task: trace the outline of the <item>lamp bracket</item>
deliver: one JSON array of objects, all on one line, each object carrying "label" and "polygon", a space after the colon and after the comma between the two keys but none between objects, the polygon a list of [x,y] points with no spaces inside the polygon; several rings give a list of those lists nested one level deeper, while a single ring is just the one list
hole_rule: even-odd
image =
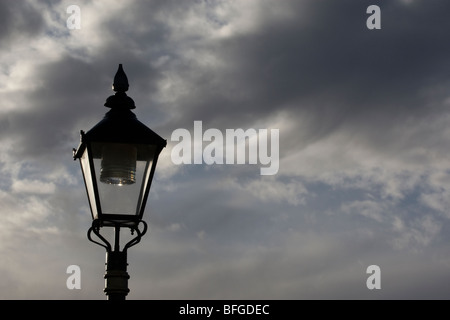
[{"label": "lamp bracket", "polygon": [[[100,233],[102,226],[100,220],[94,220],[92,224],[87,233],[87,238],[92,242],[96,244],[105,248],[108,253],[115,252],[119,252],[119,242],[120,228],[126,227],[130,229],[133,236],[136,232],[136,236],[126,243],[123,248],[122,252],[126,252],[128,248],[132,247],[140,242],[143,235],[147,232],[148,226],[144,220],[140,220],[134,224],[126,224],[119,222],[108,221],[115,229],[115,233],[114,252],[112,246],[110,242]],[[94,233],[101,242],[97,241],[92,238],[92,233]],[[138,227],[142,223],[142,230]]]}]

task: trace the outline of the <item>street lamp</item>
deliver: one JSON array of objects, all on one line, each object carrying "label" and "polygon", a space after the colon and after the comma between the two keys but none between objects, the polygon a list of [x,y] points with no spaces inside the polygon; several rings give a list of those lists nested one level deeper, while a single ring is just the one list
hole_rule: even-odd
[{"label": "street lamp", "polygon": [[[128,287],[127,258],[127,249],[138,243],[147,230],[147,225],[142,218],[159,154],[166,145],[166,141],[138,120],[131,110],[135,108],[134,102],[125,92],[129,89],[128,80],[121,63],[114,78],[113,87],[115,95],[108,97],[104,105],[111,109],[100,122],[87,132],[81,131],[81,141],[79,147],[73,150],[73,157],[80,160],[81,167],[93,220],[92,225],[88,231],[88,239],[106,249],[105,293],[109,300],[124,300],[129,291]],[[129,228],[134,237],[120,250],[120,228]],[[114,227],[114,246],[100,233],[102,227]],[[92,239],[93,232],[101,242]]]}]

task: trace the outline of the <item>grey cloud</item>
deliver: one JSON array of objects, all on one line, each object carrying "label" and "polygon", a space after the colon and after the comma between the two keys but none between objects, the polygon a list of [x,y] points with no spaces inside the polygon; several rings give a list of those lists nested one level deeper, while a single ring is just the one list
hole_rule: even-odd
[{"label": "grey cloud", "polygon": [[13,45],[15,41],[27,41],[27,38],[39,35],[42,31],[44,27],[44,21],[40,12],[31,4],[25,1],[0,1],[0,33],[1,47],[3,50],[7,50],[9,46]]},{"label": "grey cloud", "polygon": [[[205,126],[222,129],[252,126],[259,121],[270,124],[276,120],[290,127],[280,131],[282,157],[292,156],[292,171],[283,171],[271,181],[261,178],[254,166],[178,166],[176,175],[160,176],[157,171],[146,212],[151,231],[130,254],[131,298],[362,298],[445,297],[448,293],[437,277],[448,277],[446,253],[445,217],[448,137],[446,129],[448,70],[448,3],[356,1],[268,1],[252,16],[254,28],[239,30],[226,37],[212,36],[201,28],[216,18],[214,28],[228,23],[210,15],[207,2],[185,1],[135,1],[109,17],[98,12],[100,24],[90,32],[105,38],[87,51],[82,42],[51,60],[38,56],[29,82],[40,85],[19,93],[30,106],[16,109],[0,118],[1,142],[17,142],[6,162],[2,162],[2,193],[9,213],[39,202],[46,206],[29,211],[43,216],[37,223],[30,217],[28,238],[20,238],[17,245],[26,248],[31,238],[35,254],[24,257],[16,256],[10,242],[0,247],[10,260],[2,268],[5,289],[19,283],[25,293],[14,290],[12,297],[102,298],[103,251],[83,238],[91,220],[78,165],[71,160],[71,148],[77,146],[79,130],[91,128],[108,110],[102,105],[111,92],[111,82],[119,62],[123,64],[130,82],[129,95],[136,101],[138,118],[169,139],[174,128],[192,128],[193,120],[203,120]],[[1,14],[26,15],[31,19],[21,23],[4,16],[4,22],[15,29],[0,30],[0,38],[20,46],[19,35],[52,37],[41,32],[45,24],[32,7],[2,2]],[[84,273],[82,293],[69,292],[64,286],[66,265],[79,263]],[[50,271],[38,270],[39,279],[52,279],[51,283],[31,282],[52,290],[37,293],[25,276],[40,259],[56,261]],[[365,288],[366,266],[379,263],[383,273],[383,291],[374,294]],[[370,31],[365,27],[367,5],[378,3],[382,10],[382,30]],[[340,157],[319,148],[303,163],[304,149],[325,141],[324,147],[333,147]],[[13,174],[6,169],[25,158],[28,162]],[[292,15],[278,16],[273,9],[276,3]],[[3,234],[20,235],[19,225],[12,225]],[[51,186],[52,194],[39,194],[38,186]],[[75,33],[58,39],[63,48]],[[341,134],[351,141],[325,139]],[[428,179],[429,170],[436,170],[439,179]],[[371,157],[377,160],[354,168]],[[61,271],[63,280],[50,276]],[[36,187],[24,185],[37,180]],[[342,155],[339,150],[355,151]],[[235,10],[242,9],[238,0]],[[10,92],[4,97],[15,99]],[[14,273],[15,265],[23,266]]]},{"label": "grey cloud", "polygon": [[[181,122],[174,123],[175,128],[199,118],[218,126],[242,125],[255,119],[273,116],[276,112],[287,110],[291,116],[308,119],[306,133],[313,141],[341,129],[352,130],[370,143],[378,143],[380,138],[385,144],[395,132],[396,127],[403,124],[405,119],[413,119],[412,124],[421,122],[422,118],[441,111],[429,105],[442,103],[445,95],[430,96],[423,93],[447,81],[449,48],[445,32],[449,28],[445,13],[447,4],[443,3],[435,7],[422,2],[406,5],[395,2],[381,4],[383,15],[383,28],[379,31],[369,31],[365,26],[367,2],[342,1],[338,2],[322,2],[301,1],[297,2],[282,2],[277,4],[299,13],[307,10],[308,20],[304,22],[294,18],[278,21],[269,19],[254,32],[217,40],[199,47],[223,62],[224,67],[206,68],[188,64],[182,74],[191,84],[192,91],[179,102],[180,108],[186,115]],[[434,16],[433,23],[425,23],[425,16]],[[288,146],[295,147],[292,140]]]}]

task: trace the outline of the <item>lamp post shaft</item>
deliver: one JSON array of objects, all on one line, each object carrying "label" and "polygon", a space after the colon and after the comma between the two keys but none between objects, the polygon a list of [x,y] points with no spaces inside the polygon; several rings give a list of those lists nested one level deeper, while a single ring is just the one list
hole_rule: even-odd
[{"label": "lamp post shaft", "polygon": [[[104,237],[100,233],[100,223],[98,220],[94,220],[92,226],[88,231],[87,236],[90,241],[103,247],[106,249],[106,271],[104,276],[105,280],[105,287],[104,291],[108,300],[124,300],[129,292],[128,283],[129,276],[127,272],[127,250],[131,247],[139,243],[142,237],[147,231],[147,225],[145,221],[141,220],[133,225],[126,225],[126,228],[131,229],[132,236],[135,233],[135,237],[126,243],[123,247],[122,251],[120,251],[119,240],[120,228],[124,226],[119,223],[114,223],[115,233],[114,246]],[[92,234],[95,234],[102,243],[92,238]],[[139,225],[143,225],[142,229],[139,229]]]},{"label": "lamp post shaft", "polygon": [[114,251],[107,251],[106,256],[106,272],[104,276],[105,280],[105,287],[104,291],[108,298],[108,300],[125,300],[126,296],[130,290],[129,291],[128,284],[129,275],[127,272],[127,250],[120,251],[119,244],[120,226],[116,225],[115,228],[115,238]]},{"label": "lamp post shaft", "polygon": [[105,280],[105,287],[104,291],[107,296],[108,300],[125,300],[126,296],[129,292],[128,284],[128,280],[130,277],[127,271],[127,256],[126,252],[115,251],[111,251],[106,253],[106,271],[104,276]]}]

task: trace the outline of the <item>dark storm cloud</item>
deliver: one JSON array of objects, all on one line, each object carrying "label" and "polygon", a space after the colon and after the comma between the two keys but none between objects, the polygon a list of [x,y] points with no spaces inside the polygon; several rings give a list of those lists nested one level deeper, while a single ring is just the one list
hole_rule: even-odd
[{"label": "dark storm cloud", "polygon": [[[215,39],[204,39],[187,35],[182,39],[183,29],[172,21],[185,21],[188,10],[196,2],[156,2],[135,2],[100,25],[96,33],[108,35],[89,63],[70,56],[61,56],[59,60],[36,67],[36,80],[42,81],[42,89],[26,94],[34,107],[16,119],[11,114],[9,123],[22,123],[27,133],[43,128],[46,132],[42,137],[30,135],[39,141],[29,143],[39,150],[44,142],[53,145],[57,142],[45,139],[59,139],[67,126],[66,120],[94,117],[105,112],[100,106],[109,94],[110,81],[118,63],[123,63],[130,78],[130,93],[139,108],[148,106],[164,113],[163,107],[151,100],[157,89],[156,84],[167,64],[157,68],[152,64],[165,54],[181,79],[189,84],[189,91],[174,102],[181,117],[174,118],[167,126],[173,128],[190,126],[193,120],[204,120],[211,126],[222,127],[245,126],[260,118],[270,117],[281,111],[288,111],[291,117],[308,119],[307,128],[302,128],[306,138],[319,139],[344,126],[370,139],[382,125],[387,136],[406,117],[418,121],[434,112],[443,96],[429,97],[426,93],[430,88],[447,83],[450,70],[449,49],[446,33],[450,28],[446,13],[450,5],[444,2],[431,6],[422,1],[406,5],[398,1],[379,4],[382,11],[382,30],[369,31],[365,25],[368,15],[364,12],[371,1],[310,1],[276,2],[294,14],[278,19],[271,16],[270,7],[259,11],[255,30]],[[27,5],[18,10],[9,4],[2,13],[15,12],[5,17],[6,30],[15,30],[2,36],[12,39],[20,33],[34,34],[43,28],[42,17]],[[182,56],[185,49],[196,51],[212,55],[221,62],[220,66],[203,66]],[[285,136],[288,147],[295,143]],[[16,19],[9,18],[18,15],[28,18]],[[151,113],[146,109],[140,109],[143,114]],[[54,123],[54,129],[45,123]],[[91,104],[98,102],[97,109]]]},{"label": "dark storm cloud", "polygon": [[296,1],[292,2],[277,2],[276,6],[285,6],[295,14],[285,19],[269,19],[270,12],[261,12],[259,25],[253,32],[234,35],[228,38],[213,41],[200,47],[223,62],[224,68],[202,68],[195,65],[187,65],[186,69],[180,71],[196,90],[185,96],[179,109],[186,115],[174,127],[200,119],[214,123],[220,121],[227,126],[239,126],[258,118],[269,117],[282,110],[287,110],[291,116],[308,119],[307,135],[314,139],[318,139],[344,126],[370,138],[378,134],[381,126],[388,136],[406,118],[419,121],[431,113],[441,111],[435,105],[441,103],[445,95],[427,96],[427,91],[448,82],[450,49],[447,39],[450,23],[446,17],[450,4],[443,2],[432,6],[422,1],[406,4],[399,2],[376,2],[382,9],[382,29],[371,31],[366,28],[366,9],[374,1]]},{"label": "dark storm cloud", "polygon": [[[365,286],[367,264],[378,263],[397,283],[380,293],[385,297],[421,296],[418,290],[429,285],[443,298],[449,291],[440,287],[436,274],[429,283],[428,265],[447,278],[447,248],[436,248],[434,244],[447,222],[429,207],[445,208],[445,182],[449,175],[438,171],[434,179],[408,172],[398,179],[394,170],[367,172],[358,180],[332,165],[339,160],[351,168],[372,157],[385,161],[414,146],[430,157],[430,166],[441,161],[449,143],[444,135],[449,68],[448,19],[448,2],[403,1],[234,1],[223,18],[216,16],[215,7],[228,2],[174,1],[138,1],[100,6],[79,3],[83,19],[91,18],[92,28],[82,20],[82,30],[68,31],[61,17],[66,17],[63,5],[53,7],[51,2],[38,2],[50,12],[41,16],[23,2],[2,2],[0,14],[8,27],[0,31],[0,38],[19,47],[16,65],[27,59],[26,72],[18,68],[16,79],[34,84],[28,88],[23,82],[5,95],[9,102],[20,96],[14,108],[0,116],[0,140],[8,147],[9,157],[1,157],[2,181],[0,195],[11,224],[2,226],[2,234],[23,234],[23,224],[33,229],[33,237],[53,244],[47,256],[40,241],[33,241],[39,249],[25,261],[1,240],[4,255],[14,263],[4,265],[5,287],[20,283],[21,292],[14,291],[13,297],[73,297],[62,279],[50,277],[45,269],[29,273],[28,266],[60,256],[50,273],[64,272],[68,264],[77,263],[83,268],[83,296],[103,299],[100,250],[83,238],[91,220],[78,165],[71,160],[71,147],[77,147],[80,129],[89,130],[109,110],[102,105],[111,92],[111,83],[119,63],[123,64],[131,85],[128,94],[136,101],[138,118],[169,140],[172,130],[192,127],[194,119],[204,121],[204,128],[248,128],[257,123],[279,125],[283,156],[293,155],[293,167],[313,172],[309,181],[300,179],[296,170],[265,179],[243,166],[176,166],[177,175],[160,176],[162,167],[173,169],[169,147],[159,162],[146,213],[152,230],[131,255],[133,297],[180,298],[192,297],[245,298],[374,297]],[[367,6],[378,3],[382,13],[382,29],[371,31],[366,28]],[[429,250],[432,259],[420,254],[408,259],[406,252],[410,247]],[[22,38],[46,40],[26,53]],[[344,133],[354,137],[354,144],[347,148],[346,141],[325,139]],[[40,292],[25,290],[36,284],[28,276],[46,280]],[[245,25],[244,19],[251,27],[219,33],[221,27]],[[308,160],[295,153],[313,144]],[[335,176],[323,182],[315,173],[326,171]],[[61,25],[43,23],[50,17],[59,17]],[[409,280],[416,293],[401,289]],[[363,150],[353,162],[348,160],[359,147]],[[23,237],[14,245],[29,248]],[[411,264],[415,271],[399,278]],[[15,263],[21,265],[20,272],[13,272]],[[16,161],[25,159],[30,163],[14,165]],[[398,157],[402,169],[405,158]],[[10,297],[10,291],[4,290],[4,297]],[[49,54],[58,47],[58,55]],[[430,192],[421,198],[422,190]]]},{"label": "dark storm cloud", "polygon": [[[66,150],[69,143],[76,144],[76,140],[80,130],[87,130],[100,120],[109,109],[103,106],[107,97],[114,94],[111,88],[113,78],[118,66],[115,62],[95,61],[90,64],[66,55],[55,62],[36,64],[34,73],[35,77],[28,81],[41,84],[36,89],[23,92],[23,96],[28,104],[24,109],[11,112],[1,120],[3,124],[2,131],[6,134],[2,137],[16,137],[18,142],[12,153],[19,157],[30,157],[35,159],[48,156],[52,157],[52,153],[71,152]],[[128,62],[127,68],[133,76],[131,85],[138,83],[143,74],[151,73],[147,65],[138,60]],[[147,91],[151,88],[151,77],[146,76],[142,87],[146,86]],[[139,101],[147,101],[138,95],[133,95],[139,108]],[[140,87],[132,89],[138,92]]]},{"label": "dark storm cloud", "polygon": [[23,1],[0,1],[0,45],[2,49],[6,49],[16,41],[27,41],[27,37],[32,37],[38,35],[43,30],[44,22],[40,12],[27,2]]},{"label": "dark storm cloud", "polygon": [[39,84],[36,89],[23,92],[27,106],[23,106],[18,110],[13,110],[7,117],[9,124],[6,137],[16,137],[18,143],[12,152],[21,157],[39,158],[41,156],[49,156],[57,150],[61,152],[68,140],[73,138],[70,129],[73,122],[79,117],[84,115],[88,118],[94,112],[91,107],[96,101],[100,102],[96,92],[101,92],[101,78],[91,74],[94,68],[79,61],[66,56],[53,63],[36,63],[34,73],[35,77],[27,80],[34,85]]},{"label": "dark storm cloud", "polygon": [[[158,2],[131,5],[124,16],[120,13],[101,24],[97,30],[87,30],[91,32],[105,35],[105,40],[91,56],[87,56],[86,48],[80,48],[72,54],[67,51],[62,51],[59,57],[50,61],[43,57],[37,56],[32,71],[33,76],[27,79],[33,89],[15,93],[28,105],[1,117],[3,138],[15,137],[18,142],[12,153],[17,156],[34,158],[49,155],[57,149],[59,153],[67,148],[69,141],[76,141],[80,129],[86,130],[100,120],[108,110],[103,105],[107,97],[114,94],[110,87],[119,63],[123,63],[130,80],[130,95],[135,101],[138,108],[145,113],[149,99],[155,90],[155,80],[158,76],[158,71],[151,66],[153,59],[148,47],[157,46],[164,34],[157,28],[163,28],[164,23],[155,23],[155,31],[149,27],[148,19],[152,20],[151,15],[159,13],[155,6]],[[35,36],[45,31],[49,34],[63,34],[48,27],[44,30],[45,24],[41,13],[37,12],[31,5],[25,2],[14,1],[10,3],[3,2],[0,4],[6,8],[0,12],[5,14],[3,37],[10,42],[20,40],[24,36]],[[54,11],[51,5],[41,1],[39,3],[48,9],[48,15],[52,18],[59,17],[60,27],[66,34],[65,23],[60,17],[66,17],[65,12]],[[59,47],[65,47],[66,36],[54,39]],[[141,24],[141,33],[135,28]],[[12,94],[8,99],[15,99]],[[82,59],[88,57],[89,61]]]}]

